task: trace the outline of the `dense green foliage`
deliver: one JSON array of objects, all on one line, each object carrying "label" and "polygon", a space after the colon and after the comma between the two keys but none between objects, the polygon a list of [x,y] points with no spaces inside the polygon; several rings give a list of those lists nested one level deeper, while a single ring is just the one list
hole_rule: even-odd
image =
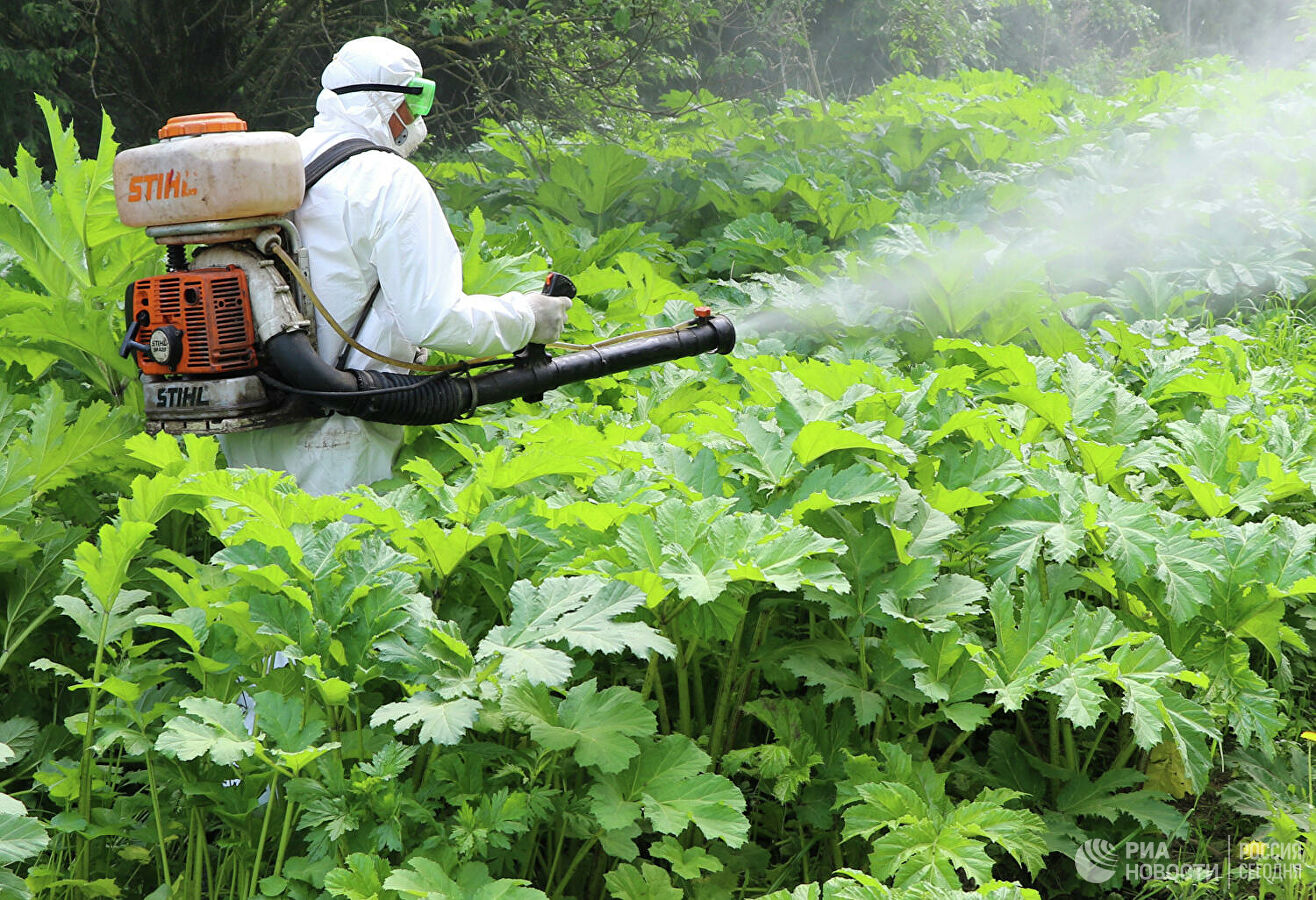
[{"label": "dense green foliage", "polygon": [[[28,155],[1,177],[0,356],[9,366],[0,419],[0,576],[5,590],[0,675],[11,703],[0,726],[0,897],[537,898],[1097,896],[1070,860],[1083,841],[1203,837],[1196,853],[1258,830],[1305,841],[1314,808],[1304,753],[1291,743],[1312,719],[1307,699],[1316,588],[1316,370],[1308,357],[1239,329],[1200,321],[1276,295],[1300,305],[1312,276],[1311,75],[1218,68],[1139,80],[1111,98],[1001,72],[938,80],[906,76],[852,103],[713,104],[620,137],[537,140],[493,126],[467,155],[430,166],[464,246],[468,291],[505,291],[561,269],[582,289],[570,321],[580,339],[683,318],[703,301],[736,318],[744,338],[733,357],[692,360],[591,382],[444,427],[412,429],[398,480],[338,497],[309,498],[278,473],[221,469],[213,441],[134,435],[138,402],[113,351],[117,293],[159,254],[112,219],[108,136],[88,161],[48,110],[59,175],[43,185]],[[1193,816],[1193,807],[1224,804],[1247,818]]]}]

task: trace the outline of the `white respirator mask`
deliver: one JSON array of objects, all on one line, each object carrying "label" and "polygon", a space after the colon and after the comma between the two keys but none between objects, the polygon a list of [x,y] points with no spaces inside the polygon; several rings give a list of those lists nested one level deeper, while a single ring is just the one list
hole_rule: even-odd
[{"label": "white respirator mask", "polygon": [[427,127],[423,118],[418,117],[405,126],[395,139],[395,148],[400,155],[405,158],[410,157],[428,135]]}]

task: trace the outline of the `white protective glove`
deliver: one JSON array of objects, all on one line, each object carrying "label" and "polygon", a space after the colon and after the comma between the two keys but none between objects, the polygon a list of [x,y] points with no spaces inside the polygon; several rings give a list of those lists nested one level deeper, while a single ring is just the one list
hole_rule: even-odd
[{"label": "white protective glove", "polygon": [[572,299],[561,296],[552,296],[539,292],[524,295],[534,318],[534,328],[530,337],[530,343],[547,344],[558,340],[565,326],[567,313],[572,304]]}]

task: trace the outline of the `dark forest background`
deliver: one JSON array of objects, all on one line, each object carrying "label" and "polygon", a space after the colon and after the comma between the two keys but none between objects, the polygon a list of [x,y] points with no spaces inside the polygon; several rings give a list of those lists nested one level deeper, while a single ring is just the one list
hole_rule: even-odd
[{"label": "dark forest background", "polygon": [[1229,52],[1253,63],[1287,63],[1294,33],[1304,28],[1306,3],[1295,0],[649,0],[479,0],[457,3],[404,0],[0,0],[0,164],[10,163],[19,142],[41,155],[44,129],[30,95],[41,92],[74,118],[84,142],[96,139],[102,109],[108,111],[124,145],[146,143],[169,115],[232,109],[256,127],[298,131],[310,122],[321,69],[337,47],[352,37],[378,32],[410,44],[441,87],[431,130],[440,144],[459,145],[471,140],[480,121],[523,119],[570,129],[624,113],[654,111],[669,90],[706,91],[718,97],[778,95],[795,90],[826,97],[851,98],[902,72],[947,73],[966,67],[1009,68],[1032,75],[1060,69],[1081,84],[1172,66],[1189,57]]}]

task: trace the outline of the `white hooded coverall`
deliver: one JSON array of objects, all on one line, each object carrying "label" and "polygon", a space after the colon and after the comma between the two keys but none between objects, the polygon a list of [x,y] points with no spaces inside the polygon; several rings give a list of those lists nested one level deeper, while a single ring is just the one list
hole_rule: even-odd
[{"label": "white hooded coverall", "polygon": [[[433,189],[415,166],[393,153],[366,151],[341,162],[315,185],[293,217],[309,253],[310,279],[316,294],[344,329],[352,333],[377,282],[381,289],[356,338],[361,344],[389,357],[412,360],[425,348],[477,356],[516,350],[529,342],[535,318],[523,294],[511,293],[500,297],[463,294],[461,255]],[[286,470],[311,494],[327,494],[390,477],[403,428],[335,414],[325,418],[225,436],[221,441],[230,465]],[[408,48],[384,37],[365,37],[346,43],[324,71],[314,124],[298,137],[305,165],[330,146],[349,138],[364,138],[386,148],[395,146],[388,121],[406,95],[371,91],[338,95],[329,89],[363,83],[404,84],[422,72],[419,60]],[[345,343],[317,313],[318,354],[334,366]],[[391,369],[352,350],[344,365],[349,368]]]}]

